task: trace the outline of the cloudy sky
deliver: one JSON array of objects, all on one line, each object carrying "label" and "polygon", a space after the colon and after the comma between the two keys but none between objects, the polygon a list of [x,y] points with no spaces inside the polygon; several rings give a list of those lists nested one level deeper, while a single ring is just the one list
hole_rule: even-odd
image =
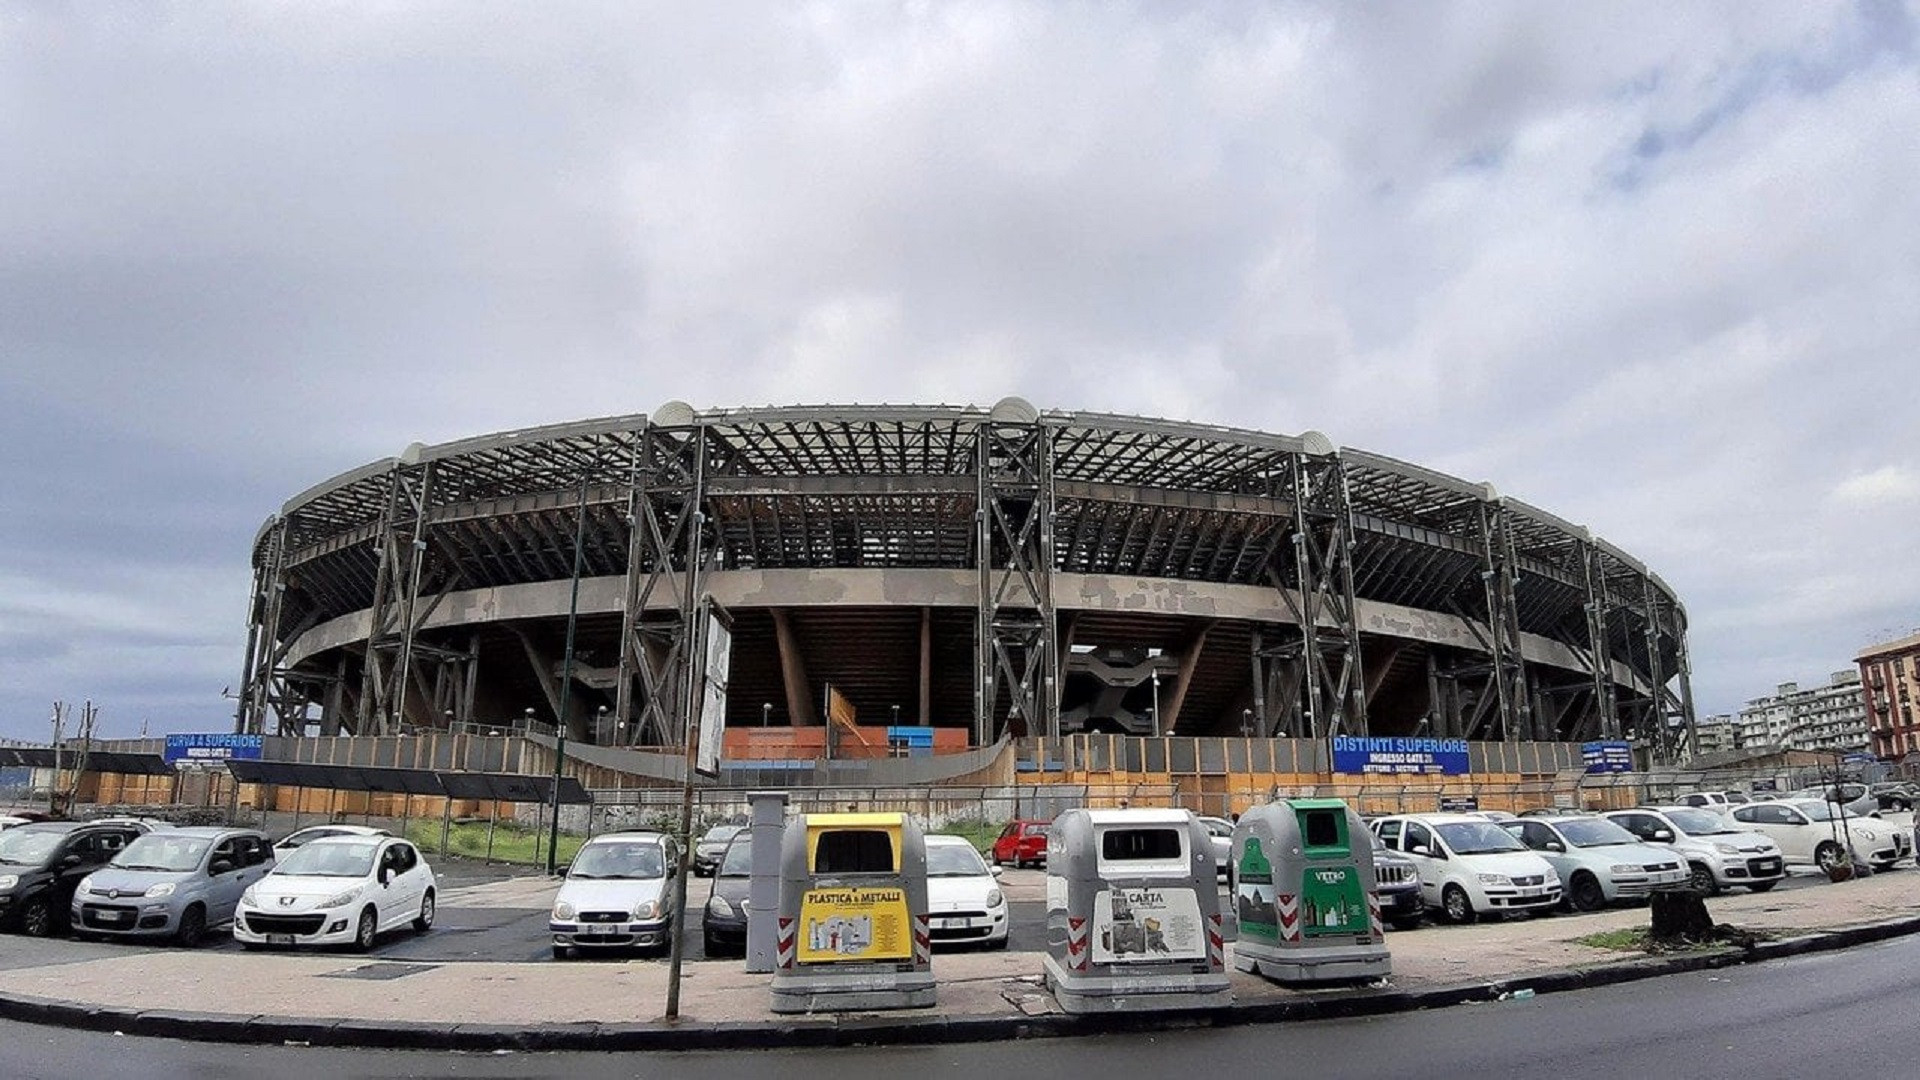
[{"label": "cloudy sky", "polygon": [[1726,711],[1788,679],[1818,684],[1866,645],[1920,627],[1920,96],[1913,3],[1312,4],[1182,3],[47,4],[0,2],[0,736],[43,737],[52,700],[97,701],[105,734],[222,728],[241,669],[248,547],[262,518],[309,484],[421,441],[656,407],[806,402],[990,402],[1016,392],[1045,408],[1098,409],[1302,432],[1478,479],[1604,535],[1655,568],[1689,605],[1700,713]]}]

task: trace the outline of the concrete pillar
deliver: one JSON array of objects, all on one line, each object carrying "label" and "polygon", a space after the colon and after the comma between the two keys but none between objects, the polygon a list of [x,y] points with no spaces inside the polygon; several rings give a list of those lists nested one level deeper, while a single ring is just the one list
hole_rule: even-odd
[{"label": "concrete pillar", "polygon": [[772,973],[777,964],[777,929],[781,868],[781,850],[788,795],[782,791],[756,791],[748,794],[751,811],[750,833],[752,842],[745,968],[748,973]]}]

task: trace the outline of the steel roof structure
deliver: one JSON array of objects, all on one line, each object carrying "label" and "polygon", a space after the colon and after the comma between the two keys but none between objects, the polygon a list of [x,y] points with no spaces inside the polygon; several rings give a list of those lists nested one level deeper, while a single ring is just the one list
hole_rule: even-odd
[{"label": "steel roof structure", "polygon": [[[729,725],[817,725],[827,683],[856,703],[862,718],[966,726],[981,745],[1004,733],[1059,734],[1089,649],[1152,669],[1154,728],[1164,734],[1420,734],[1502,739],[1637,738],[1670,749],[1691,732],[1684,607],[1652,570],[1584,529],[1493,489],[1325,439],[1106,414],[1041,410],[1010,398],[992,407],[816,406],[697,410],[676,401],[656,411],[418,446],[334,478],[292,498],[260,529],[238,730],[380,733],[452,723],[511,723],[532,704],[549,719],[569,699],[575,736],[619,744],[677,744],[707,599],[725,608],[735,629]],[[578,611],[577,694],[560,694],[560,626]]]}]

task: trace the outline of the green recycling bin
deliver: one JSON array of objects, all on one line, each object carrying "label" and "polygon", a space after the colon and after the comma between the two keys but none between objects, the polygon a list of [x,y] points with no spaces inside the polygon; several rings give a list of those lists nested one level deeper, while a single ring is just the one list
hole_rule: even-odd
[{"label": "green recycling bin", "polygon": [[1372,850],[1363,821],[1343,801],[1335,799],[1295,799],[1254,807],[1243,813],[1235,827],[1232,849],[1233,904],[1238,922],[1234,967],[1285,984],[1373,980],[1390,974],[1391,962],[1380,917]]}]

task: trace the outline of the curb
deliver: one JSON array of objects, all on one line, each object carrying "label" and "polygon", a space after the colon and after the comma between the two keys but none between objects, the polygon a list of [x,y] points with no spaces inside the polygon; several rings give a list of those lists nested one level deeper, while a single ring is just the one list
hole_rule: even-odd
[{"label": "curb", "polygon": [[1908,916],[1714,952],[1649,958],[1411,990],[1330,990],[1296,998],[1238,1003],[1219,1009],[1071,1015],[1007,1016],[874,1015],[830,1016],[763,1022],[622,1023],[564,1022],[532,1027],[207,1013],[160,1009],[119,1009],[31,996],[0,994],[0,1019],[98,1032],[235,1044],[473,1051],[646,1051],[846,1047],[868,1045],[931,1045],[1188,1029],[1373,1016],[1505,999],[1517,991],[1545,994],[1615,985],[1673,974],[1714,969],[1854,947],[1920,932],[1920,916]]}]

